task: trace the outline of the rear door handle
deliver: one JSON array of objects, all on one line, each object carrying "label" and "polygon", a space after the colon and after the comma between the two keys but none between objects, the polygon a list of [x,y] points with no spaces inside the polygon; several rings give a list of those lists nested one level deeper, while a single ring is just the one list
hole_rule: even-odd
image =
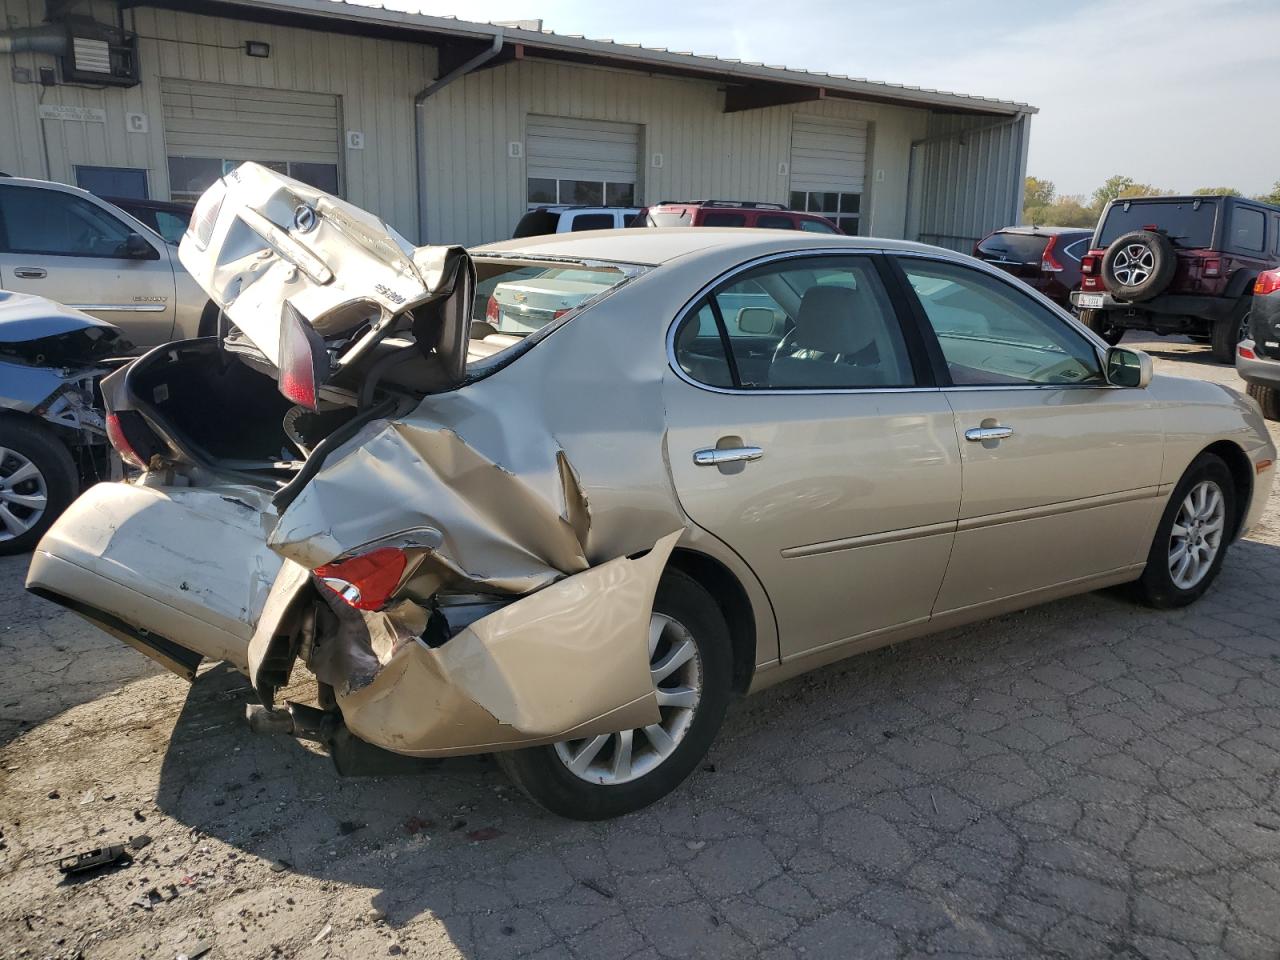
[{"label": "rear door handle", "polygon": [[1011,427],[1003,426],[969,428],[965,432],[965,440],[972,442],[980,442],[1007,439],[1012,436],[1014,431]]},{"label": "rear door handle", "polygon": [[763,456],[764,452],[762,448],[753,446],[745,446],[733,448],[713,448],[698,450],[693,453],[694,464],[701,466],[715,466],[737,462],[746,462],[758,460]]},{"label": "rear door handle", "polygon": [[13,270],[15,277],[26,279],[41,279],[47,277],[47,269],[36,267],[17,267]]}]

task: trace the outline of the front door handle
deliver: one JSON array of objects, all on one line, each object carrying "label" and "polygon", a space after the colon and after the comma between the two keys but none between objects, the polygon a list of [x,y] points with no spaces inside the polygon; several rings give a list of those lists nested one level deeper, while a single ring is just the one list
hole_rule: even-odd
[{"label": "front door handle", "polygon": [[965,440],[972,442],[980,442],[1000,440],[1005,439],[1013,435],[1013,428],[1006,426],[983,426],[969,429],[965,431]]},{"label": "front door handle", "polygon": [[695,464],[701,466],[717,466],[737,462],[746,462],[758,460],[763,456],[764,452],[762,448],[753,446],[744,446],[728,448],[711,448],[694,451],[693,458]]},{"label": "front door handle", "polygon": [[47,277],[47,269],[36,267],[17,267],[13,270],[15,277],[26,279],[42,279]]}]

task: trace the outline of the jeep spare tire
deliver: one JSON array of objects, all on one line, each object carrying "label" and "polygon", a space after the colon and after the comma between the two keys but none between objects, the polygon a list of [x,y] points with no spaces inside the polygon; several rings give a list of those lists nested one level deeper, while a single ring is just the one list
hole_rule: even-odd
[{"label": "jeep spare tire", "polygon": [[1163,234],[1140,229],[1120,236],[1107,248],[1102,261],[1102,276],[1104,284],[1117,300],[1132,302],[1148,300],[1162,292],[1171,282],[1176,266],[1176,257],[1172,243]]}]

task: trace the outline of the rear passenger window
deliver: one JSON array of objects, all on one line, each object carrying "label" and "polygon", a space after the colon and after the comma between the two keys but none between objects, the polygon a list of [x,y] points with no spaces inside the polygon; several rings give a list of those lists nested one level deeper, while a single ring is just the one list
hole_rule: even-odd
[{"label": "rear passenger window", "polygon": [[1236,248],[1260,253],[1265,251],[1265,216],[1261,211],[1237,206],[1233,212],[1231,232],[1232,236],[1232,245]]},{"label": "rear passenger window", "polygon": [[954,385],[1081,384],[1105,384],[1098,356],[1091,343],[1060,318],[1006,282],[973,269],[955,264],[901,257],[900,264],[935,332]]},{"label": "rear passenger window", "polygon": [[677,364],[695,381],[722,387],[727,372],[731,385],[750,390],[843,389],[909,386],[916,384],[910,359],[892,304],[871,261],[865,257],[824,257],[796,259],[760,267],[734,278],[715,292],[682,322],[674,340]]},{"label": "rear passenger window", "polygon": [[570,228],[571,232],[601,229],[610,229],[615,226],[613,214],[579,214],[573,218]]},{"label": "rear passenger window", "polygon": [[832,227],[820,221],[812,220],[802,220],[800,223],[800,230],[825,234],[835,234],[839,232]]},{"label": "rear passenger window", "polygon": [[783,229],[795,229],[795,225],[792,219],[784,216],[772,215],[760,215],[757,220],[756,226],[760,228]]},{"label": "rear passenger window", "polygon": [[744,214],[740,213],[708,212],[704,217],[702,225],[712,227],[741,227],[745,225],[746,219]]}]

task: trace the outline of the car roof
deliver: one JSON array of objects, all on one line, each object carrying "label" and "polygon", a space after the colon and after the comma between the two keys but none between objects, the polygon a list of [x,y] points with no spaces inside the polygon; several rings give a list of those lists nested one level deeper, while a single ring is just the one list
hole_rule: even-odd
[{"label": "car roof", "polygon": [[1040,235],[1058,235],[1070,233],[1092,234],[1094,227],[1076,227],[1044,226],[1038,225],[1034,226],[1021,225],[1002,228],[993,232],[997,234]]},{"label": "car roof", "polygon": [[13,185],[45,189],[52,189],[88,197],[96,196],[84,189],[65,183],[31,178],[13,177],[6,177],[3,181],[3,185]]},{"label": "car roof", "polygon": [[885,249],[942,252],[954,257],[956,252],[911,242],[773,229],[696,227],[651,228],[646,227],[545,235],[506,240],[473,248],[470,252],[477,256],[494,255],[566,258],[580,260],[598,260],[655,266],[683,257],[714,251],[718,254],[733,249],[739,249],[743,258],[811,249],[872,250]]}]

